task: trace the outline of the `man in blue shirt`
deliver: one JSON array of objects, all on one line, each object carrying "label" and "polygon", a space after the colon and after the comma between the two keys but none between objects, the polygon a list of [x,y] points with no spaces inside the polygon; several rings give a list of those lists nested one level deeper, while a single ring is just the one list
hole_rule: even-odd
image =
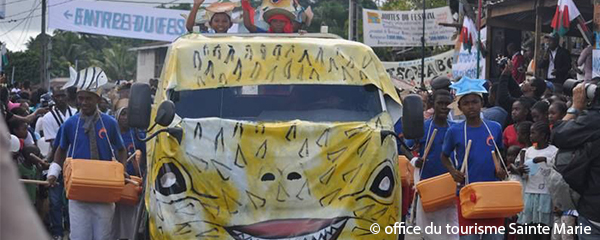
[{"label": "man in blue shirt", "polygon": [[[421,171],[415,171],[415,175],[420,173],[420,180],[423,180],[447,173],[448,171],[442,163],[440,157],[442,152],[442,148],[447,129],[454,124],[448,120],[448,115],[450,111],[448,107],[452,102],[452,95],[448,90],[442,89],[434,91],[433,98],[433,103],[434,113],[433,118],[425,121],[424,126],[425,136],[419,141],[420,149],[419,156],[423,157],[424,151],[435,129],[437,129],[437,132],[426,160],[420,158],[416,160],[415,165]],[[421,200],[418,200],[416,219],[417,225],[423,229],[432,224],[437,227],[445,228],[448,223],[451,226],[458,226],[458,220],[456,207],[454,205],[447,208],[441,209],[433,212],[425,213],[422,206]],[[441,234],[430,234],[424,233],[425,239],[458,240],[458,235],[447,231],[442,231]]]},{"label": "man in blue shirt", "polygon": [[[81,108],[80,113],[70,118],[63,124],[59,144],[56,150],[54,161],[49,169],[48,180],[53,187],[56,183],[57,177],[60,173],[62,165],[66,158],[104,160],[110,161],[115,158],[125,165],[126,152],[116,120],[112,117],[99,112],[97,106],[101,99],[96,89],[80,89],[76,96]],[[69,200],[70,234],[70,240],[106,240],[111,239],[115,203],[101,203],[83,202],[75,200]]]},{"label": "man in blue shirt", "polygon": [[[447,130],[443,145],[443,148],[441,156],[442,162],[457,183],[463,183],[467,184],[476,182],[493,181],[497,181],[505,176],[506,172],[496,172],[494,161],[492,157],[492,151],[496,151],[502,147],[502,128],[497,122],[481,119],[481,109],[483,105],[483,100],[482,93],[486,92],[483,86],[483,80],[463,79],[457,83],[453,84],[453,88],[457,89],[458,103],[459,108],[465,115],[466,121],[453,125]],[[472,226],[493,226],[498,227],[504,225],[504,219],[466,219],[462,217],[460,206],[460,201],[457,201],[459,224],[461,227]],[[458,170],[462,167],[466,146],[469,140],[473,141],[469,153],[466,178],[464,173]],[[499,234],[484,234],[483,239],[495,240],[503,239],[503,235]],[[480,235],[465,235],[461,234],[460,240],[475,239],[480,239]],[[450,157],[453,152],[456,153],[456,158],[458,162],[457,167],[452,164]]]}]

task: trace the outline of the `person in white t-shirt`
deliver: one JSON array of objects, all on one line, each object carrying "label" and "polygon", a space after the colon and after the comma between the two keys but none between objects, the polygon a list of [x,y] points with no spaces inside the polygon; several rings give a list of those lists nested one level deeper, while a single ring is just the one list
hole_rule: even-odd
[{"label": "person in white t-shirt", "polygon": [[[53,92],[52,98],[55,104],[49,112],[45,114],[43,118],[38,121],[43,121],[42,124],[45,140],[49,142],[49,146],[55,146],[54,141],[57,137],[57,134],[61,126],[68,118],[76,114],[77,110],[69,106],[66,91],[59,89],[55,89]],[[49,189],[50,209],[50,232],[52,235],[53,239],[62,239],[64,233],[63,220],[63,212],[67,210],[64,204],[64,188],[62,178],[58,181],[58,185]],[[53,158],[53,152],[51,149],[48,157]]]},{"label": "person in white t-shirt", "polygon": [[524,208],[523,212],[519,214],[518,223],[530,225],[540,224],[548,226],[552,226],[553,222],[553,210],[552,199],[548,189],[548,185],[544,178],[549,175],[554,164],[554,159],[558,150],[555,146],[549,144],[550,134],[550,129],[548,123],[544,122],[535,122],[531,127],[530,139],[534,145],[526,149],[525,156],[525,160],[524,164],[528,169],[528,176],[523,180],[524,190]]},{"label": "person in white t-shirt", "polygon": [[47,142],[50,142],[51,147],[53,145],[52,143],[56,137],[58,130],[63,123],[70,117],[76,114],[77,110],[70,107],[67,103],[67,96],[65,91],[60,89],[54,89],[52,97],[55,103],[54,107],[47,113],[46,113],[42,119],[43,123],[42,124],[43,126],[44,136]]}]

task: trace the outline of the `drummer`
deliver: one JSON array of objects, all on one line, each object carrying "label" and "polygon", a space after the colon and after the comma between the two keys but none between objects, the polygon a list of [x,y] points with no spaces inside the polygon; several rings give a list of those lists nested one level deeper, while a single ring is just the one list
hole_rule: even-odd
[{"label": "drummer", "polygon": [[[458,104],[459,109],[465,114],[466,121],[453,125],[447,130],[443,145],[443,151],[441,155],[442,162],[457,183],[466,184],[477,182],[496,181],[505,177],[505,172],[496,172],[494,161],[491,152],[497,151],[502,148],[502,129],[499,123],[492,121],[481,119],[481,109],[483,105],[483,99],[482,94],[487,92],[483,86],[485,80],[463,78],[458,82],[453,84],[451,87],[456,90],[456,95],[459,97]],[[504,218],[492,219],[466,219],[461,215],[460,200],[457,205],[459,225],[462,227],[471,226],[490,226],[499,227],[504,225]],[[468,164],[466,168],[466,173],[460,172],[452,163],[450,159],[451,154],[454,152],[459,163],[458,168],[462,167],[463,161],[468,140],[473,141],[468,156]],[[498,240],[504,239],[502,234],[484,234],[483,239]],[[481,235],[466,235],[464,232],[460,232],[460,240],[473,239],[480,239]]]},{"label": "drummer", "polygon": [[[447,106],[452,103],[452,96],[448,90],[440,89],[433,92],[433,98],[434,108],[433,118],[425,121],[424,126],[425,136],[420,141],[420,156],[423,156],[426,147],[431,137],[434,130],[438,129],[426,160],[419,158],[415,161],[415,165],[420,171],[420,181],[447,173],[448,171],[444,166],[440,159],[444,138],[449,127],[453,125],[453,122],[448,121],[448,114],[450,110]],[[422,206],[421,200],[417,201],[416,224],[423,229],[431,224],[444,230],[447,225],[454,226],[458,226],[458,220],[456,206],[447,207],[433,212],[425,213]],[[428,234],[424,233],[424,239],[438,239],[442,240],[451,239],[458,240],[458,234],[454,235],[448,231],[442,231],[442,234]]]},{"label": "drummer", "polygon": [[[54,161],[51,165],[48,174],[48,180],[52,187],[56,184],[56,180],[61,172],[63,163],[67,157],[78,159],[110,160],[114,158],[125,164],[126,152],[116,120],[110,116],[99,112],[98,104],[101,100],[99,92],[101,88],[93,88],[89,86],[98,87],[90,83],[87,88],[78,87],[77,99],[81,108],[79,113],[65,121],[61,129],[61,134],[58,139],[60,144],[56,150]],[[98,203],[69,200],[70,240],[104,240],[111,239],[115,203]]]}]

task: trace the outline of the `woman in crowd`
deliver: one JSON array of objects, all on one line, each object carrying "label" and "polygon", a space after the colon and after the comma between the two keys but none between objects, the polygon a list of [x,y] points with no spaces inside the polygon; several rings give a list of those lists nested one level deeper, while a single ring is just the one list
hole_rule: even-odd
[{"label": "woman in crowd", "polygon": [[[145,143],[144,143],[136,138],[136,134],[143,135],[128,126],[128,109],[125,107],[121,107],[116,113],[115,117],[118,122],[122,139],[126,149],[127,153],[129,159],[126,166],[126,172],[131,176],[136,176],[140,177],[144,174],[140,166],[145,165],[145,161],[138,161],[137,157],[134,156],[137,150],[141,150],[142,160],[145,156],[146,150]],[[117,203],[115,209],[115,218],[113,222],[113,231],[114,229],[116,239],[132,239],[135,233],[134,224],[135,226],[136,206],[134,206]],[[141,136],[139,137],[143,138],[146,136]]]}]

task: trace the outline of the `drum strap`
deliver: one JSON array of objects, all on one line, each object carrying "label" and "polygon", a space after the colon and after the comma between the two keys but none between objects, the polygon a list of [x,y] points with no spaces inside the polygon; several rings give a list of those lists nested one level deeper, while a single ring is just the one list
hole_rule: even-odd
[{"label": "drum strap", "polygon": [[[79,117],[77,121],[77,122],[73,144],[71,147],[71,159],[74,155],[74,151],[78,136],[79,125],[80,123],[81,117]],[[112,160],[116,161],[115,152],[114,154],[114,149],[110,140],[108,132],[106,132],[106,135],[109,146],[111,150]],[[102,119],[102,115],[100,115],[99,119],[101,123],[103,128],[106,129],[105,125]]]},{"label": "drum strap", "polygon": [[[482,124],[485,126],[488,133],[491,138],[494,145],[497,156],[500,158],[500,161],[504,169],[504,170],[508,172],[507,168],[501,155],[498,147],[491,131],[486,123],[482,119]],[[466,177],[465,180],[465,184],[469,184],[468,163],[468,158],[465,163],[464,161],[463,164],[463,169],[465,169],[465,173]],[[467,128],[466,119],[464,122],[464,133],[465,147],[467,143]]]},{"label": "drum strap", "polygon": [[[430,136],[432,133],[432,129],[434,124],[433,120],[432,120],[428,129],[425,141],[425,146],[427,146],[430,140]],[[423,163],[420,169],[419,174],[419,180],[421,180],[422,173],[425,167],[425,165],[427,161],[427,159],[423,159]],[[451,161],[455,168],[457,168],[458,160],[454,159],[453,160],[451,155],[450,158],[449,156],[450,160]],[[456,159],[456,151],[454,151],[454,156]],[[450,127],[450,124],[448,124],[448,127]],[[433,142],[436,139],[432,139]]]}]

